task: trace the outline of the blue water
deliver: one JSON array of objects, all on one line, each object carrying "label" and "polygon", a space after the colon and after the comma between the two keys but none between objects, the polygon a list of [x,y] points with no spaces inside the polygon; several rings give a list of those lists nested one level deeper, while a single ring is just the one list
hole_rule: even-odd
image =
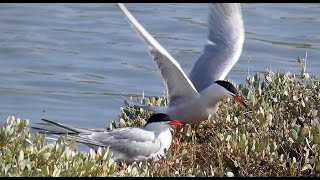
[{"label": "blue water", "polygon": [[[97,128],[106,127],[111,120],[116,120],[123,102],[116,100],[121,95],[139,95],[143,92],[147,95],[162,96],[165,89],[159,72],[147,51],[147,47],[135,33],[125,19],[123,15],[115,4],[0,4],[0,123],[4,123],[9,115],[30,119],[31,123],[39,122],[41,118],[45,118],[54,120],[79,127]],[[298,56],[304,56],[308,52],[307,72],[319,77],[320,57],[320,4],[252,4],[242,4],[246,36],[243,50],[240,59],[230,72],[226,79],[231,79],[237,83],[244,83],[248,72],[252,75],[256,72],[264,72],[266,69],[299,72],[300,68],[296,61]],[[184,70],[188,75],[206,42],[206,34],[207,4],[142,4],[127,4],[128,8],[138,20],[168,51],[181,65]]]}]

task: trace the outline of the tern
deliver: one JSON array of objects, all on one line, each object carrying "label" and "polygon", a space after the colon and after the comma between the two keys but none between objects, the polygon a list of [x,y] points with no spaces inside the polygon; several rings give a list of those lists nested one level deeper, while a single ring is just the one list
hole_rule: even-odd
[{"label": "tern", "polygon": [[146,125],[142,127],[129,127],[117,128],[110,131],[99,129],[88,129],[72,127],[46,119],[42,119],[45,123],[52,125],[57,126],[70,132],[49,130],[44,128],[32,127],[32,128],[37,130],[41,133],[52,135],[57,135],[68,134],[69,139],[75,138],[76,142],[84,144],[96,150],[100,147],[109,147],[109,151],[113,153],[112,159],[115,161],[119,161],[128,163],[152,160],[158,160],[162,157],[165,157],[165,153],[164,149],[169,149],[172,141],[171,126],[180,126],[184,124],[177,120],[173,120],[166,114],[159,113],[157,114],[153,114],[147,121]]},{"label": "tern", "polygon": [[136,106],[156,112],[168,114],[171,118],[178,119],[186,123],[198,123],[208,118],[209,114],[215,114],[218,108],[219,101],[225,98],[232,98],[246,107],[246,105],[240,97],[235,87],[227,81],[223,80],[239,58],[241,53],[244,40],[244,28],[240,4],[236,3],[209,4],[208,35],[208,42],[205,46],[203,51],[194,66],[188,78],[177,61],[150,35],[121,2],[116,5],[118,5],[126,17],[128,21],[137,33],[144,41],[148,46],[150,54],[157,65],[160,71],[166,87],[168,95],[168,106],[153,106],[143,105],[133,101],[126,99],[126,101]]}]

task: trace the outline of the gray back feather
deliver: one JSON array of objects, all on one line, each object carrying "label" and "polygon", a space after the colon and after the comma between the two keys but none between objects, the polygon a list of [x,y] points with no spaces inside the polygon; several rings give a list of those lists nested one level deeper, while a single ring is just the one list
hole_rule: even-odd
[{"label": "gray back feather", "polygon": [[[91,147],[96,149],[103,144],[105,146],[109,146],[109,150],[113,153],[113,157],[114,161],[126,159],[128,161],[135,161],[137,157],[142,158],[148,159],[152,154],[159,152],[161,147],[161,143],[157,140],[153,132],[147,131],[137,128],[131,127],[126,128],[121,128],[115,129],[110,132],[101,132],[93,133],[89,135],[83,134],[85,135],[79,134],[79,138],[76,139],[81,141]],[[97,142],[95,147],[93,142]],[[83,142],[87,139],[87,143]]]}]

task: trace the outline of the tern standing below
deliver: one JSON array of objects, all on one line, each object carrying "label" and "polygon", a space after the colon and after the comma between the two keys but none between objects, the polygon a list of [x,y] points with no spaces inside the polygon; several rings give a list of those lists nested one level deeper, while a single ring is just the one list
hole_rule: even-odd
[{"label": "tern standing below", "polygon": [[169,149],[172,141],[172,135],[170,130],[171,126],[180,126],[184,124],[177,120],[171,120],[169,116],[165,114],[159,113],[151,116],[148,120],[146,125],[140,128],[136,127],[131,127],[117,128],[111,131],[92,129],[85,129],[72,127],[45,119],[41,119],[51,125],[57,126],[70,132],[60,131],[52,131],[42,128],[32,127],[42,133],[54,135],[68,134],[69,139],[75,138],[77,142],[84,144],[96,150],[100,147],[109,147],[109,151],[113,153],[112,159],[115,161],[120,161],[128,163],[144,161],[153,159],[156,160],[164,156],[164,149]]},{"label": "tern standing below", "polygon": [[208,42],[205,46],[203,51],[198,60],[195,64],[188,78],[177,61],[148,33],[132,15],[122,3],[117,3],[131,25],[149,47],[149,52],[157,65],[160,71],[167,89],[168,95],[168,106],[152,106],[144,105],[128,100],[128,102],[136,106],[156,112],[168,114],[171,118],[178,119],[186,123],[198,123],[207,119],[209,114],[214,114],[218,108],[219,101],[225,98],[232,98],[246,107],[245,103],[243,102],[234,86],[230,83],[223,80],[239,58],[241,53],[244,40],[244,29],[240,4],[235,3],[209,4],[208,37]]}]

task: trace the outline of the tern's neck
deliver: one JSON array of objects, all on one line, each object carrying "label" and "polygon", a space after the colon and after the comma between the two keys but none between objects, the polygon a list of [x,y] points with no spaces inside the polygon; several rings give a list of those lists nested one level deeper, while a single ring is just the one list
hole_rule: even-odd
[{"label": "tern's neck", "polygon": [[225,93],[222,87],[215,83],[212,84],[200,92],[198,93],[202,96],[199,98],[203,99],[202,102],[207,103],[209,105],[216,105],[221,99],[225,97],[224,95]]},{"label": "tern's neck", "polygon": [[169,125],[165,124],[151,123],[144,127],[145,130],[152,131],[154,132],[155,138],[156,138],[160,141],[161,145],[161,149],[166,148],[168,150],[171,144],[172,138],[171,130],[170,132],[171,127]]}]

